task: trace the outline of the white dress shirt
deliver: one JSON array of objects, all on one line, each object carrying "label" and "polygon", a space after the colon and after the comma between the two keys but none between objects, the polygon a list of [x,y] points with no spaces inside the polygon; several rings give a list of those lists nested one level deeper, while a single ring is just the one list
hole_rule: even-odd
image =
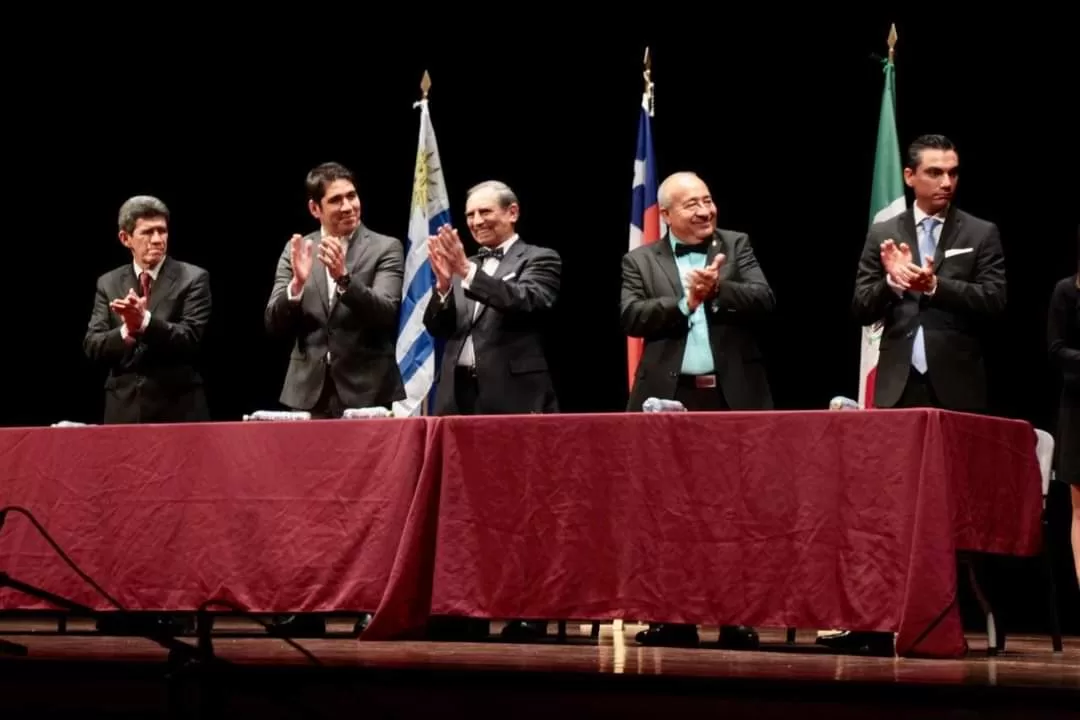
[{"label": "white dress shirt", "polygon": [[[474,262],[470,263],[470,267],[465,277],[462,281],[462,287],[468,290],[477,271],[482,270],[489,276],[493,276],[501,262],[493,257],[486,257],[481,268]],[[472,367],[476,365],[474,344],[470,333],[465,340],[457,362],[458,367]],[[519,235],[515,234],[494,249],[501,249],[505,255],[514,242],[518,239]],[[477,302],[474,305],[474,312],[472,320],[474,321],[481,309],[481,303]]]}]

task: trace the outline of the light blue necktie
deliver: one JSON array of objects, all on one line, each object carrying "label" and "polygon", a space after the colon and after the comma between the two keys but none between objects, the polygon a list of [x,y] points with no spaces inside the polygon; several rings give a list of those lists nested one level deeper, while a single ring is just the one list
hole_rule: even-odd
[{"label": "light blue necktie", "polygon": [[[940,221],[936,218],[927,217],[920,223],[921,231],[919,241],[919,249],[923,267],[928,259],[932,259],[936,251],[936,242],[934,236],[934,230]],[[923,329],[920,323],[914,340],[912,354],[912,364],[919,373],[926,374],[928,367],[925,348]]]}]

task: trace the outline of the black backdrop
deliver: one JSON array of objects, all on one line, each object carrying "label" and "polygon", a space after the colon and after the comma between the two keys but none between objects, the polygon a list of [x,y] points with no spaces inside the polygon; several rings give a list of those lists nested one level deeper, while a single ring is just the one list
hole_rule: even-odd
[{"label": "black backdrop", "polygon": [[[482,28],[463,15],[429,34],[419,9],[409,25],[372,18],[308,17],[323,25],[272,37],[241,19],[183,27],[157,20],[95,32],[76,20],[53,32],[48,53],[24,55],[10,91],[8,228],[10,321],[8,334],[9,392],[0,417],[3,425],[42,425],[62,419],[96,422],[101,408],[101,377],[82,357],[80,343],[91,309],[95,277],[130,258],[116,240],[116,211],[127,196],[150,192],[173,210],[171,254],[210,269],[215,303],[205,369],[212,412],[221,421],[276,404],[288,351],[267,339],[261,321],[278,255],[290,234],[315,229],[302,195],[304,174],[319,161],[339,160],[358,172],[365,223],[400,238],[406,234],[418,125],[419,79],[426,68],[432,73],[431,109],[456,221],[461,225],[465,189],[492,177],[507,181],[522,198],[522,236],[560,250],[565,263],[557,342],[550,348],[561,404],[567,412],[619,411],[626,401],[624,340],[618,328],[619,261],[627,246],[630,193],[644,45],[652,43],[656,89],[654,135],[660,174],[690,168],[704,175],[720,205],[720,225],[748,232],[779,303],[765,340],[772,383],[780,408],[822,408],[834,394],[856,395],[860,331],[848,314],[856,263],[865,236],[873,154],[883,78],[879,61],[890,21],[897,21],[898,126],[903,144],[921,132],[944,132],[959,144],[962,167],[958,204],[1001,225],[1008,263],[1010,309],[994,339],[993,390],[999,412],[1052,428],[1058,386],[1045,354],[1046,306],[1052,283],[1075,268],[1077,197],[1076,69],[1065,22],[1008,17],[994,20],[825,15],[764,23],[661,8],[646,33],[619,30],[618,22],[642,26],[626,7],[600,24],[527,35],[542,18],[487,18]],[[1064,603],[1080,607],[1067,562],[1067,496],[1059,491],[1054,504]],[[1024,616],[1038,623],[1044,612],[1037,602]]]}]

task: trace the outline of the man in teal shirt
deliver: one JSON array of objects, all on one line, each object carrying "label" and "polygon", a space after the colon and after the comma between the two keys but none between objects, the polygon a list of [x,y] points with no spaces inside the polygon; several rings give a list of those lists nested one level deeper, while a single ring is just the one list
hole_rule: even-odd
[{"label": "man in teal shirt", "polygon": [[[716,228],[717,212],[707,185],[694,173],[676,173],[665,180],[657,191],[661,212],[669,231],[663,239],[628,252],[622,262],[621,321],[626,335],[645,339],[628,406],[629,411],[639,411],[647,398],[678,400],[690,411],[765,410],[774,406],[755,332],[762,317],[773,310],[776,301],[745,233]],[[655,623],[637,635],[637,642],[647,645],[696,646],[699,642],[696,625]],[[720,629],[719,646],[734,649],[753,649],[760,644],[753,627],[725,626]]]},{"label": "man in teal shirt", "polygon": [[773,401],[757,336],[760,320],[774,309],[775,299],[746,234],[716,227],[717,212],[707,185],[694,173],[675,173],[661,184],[658,195],[662,215],[670,230],[659,242],[644,245],[624,255],[622,264],[621,321],[625,334],[645,340],[627,410],[640,411],[645,400],[651,397],[680,401],[690,410],[772,410]]}]

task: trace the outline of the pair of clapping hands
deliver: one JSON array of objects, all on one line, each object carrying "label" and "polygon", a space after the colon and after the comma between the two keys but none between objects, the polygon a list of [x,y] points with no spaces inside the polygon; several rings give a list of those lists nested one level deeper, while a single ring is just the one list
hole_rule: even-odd
[{"label": "pair of clapping hands", "polygon": [[449,291],[452,279],[455,275],[465,278],[469,270],[469,264],[460,238],[456,230],[448,225],[442,225],[435,234],[428,237],[428,251],[430,263],[436,277],[436,289],[441,295]]},{"label": "pair of clapping hands", "polygon": [[934,270],[934,263],[933,258],[925,258],[925,265],[921,267],[913,262],[913,257],[910,247],[905,243],[898,244],[891,238],[880,244],[880,255],[889,283],[897,289],[928,293],[932,293],[936,290],[937,280]]},{"label": "pair of clapping hands", "polygon": [[[290,244],[291,263],[293,272],[293,295],[298,294],[306,282],[312,268],[314,249],[314,243],[310,240],[305,241],[302,235],[295,234],[291,237]],[[321,239],[318,249],[318,257],[334,279],[338,280],[347,274],[345,262],[346,255],[344,242],[339,238],[331,236],[326,236]]]},{"label": "pair of clapping hands", "polygon": [[719,292],[720,284],[719,272],[726,259],[725,254],[717,254],[709,265],[702,269],[696,269],[689,271],[685,277],[687,292],[687,303],[691,313],[700,305],[712,299]]}]

